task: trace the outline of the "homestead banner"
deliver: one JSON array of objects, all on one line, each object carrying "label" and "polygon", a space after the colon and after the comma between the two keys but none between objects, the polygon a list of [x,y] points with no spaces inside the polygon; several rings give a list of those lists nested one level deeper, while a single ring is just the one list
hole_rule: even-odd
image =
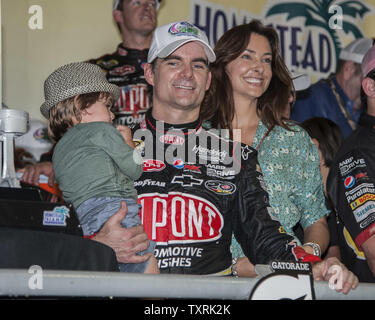
[{"label": "homestead banner", "polygon": [[[41,118],[39,107],[43,99],[42,81],[57,67],[72,61],[82,61],[115,51],[117,44],[122,41],[112,17],[112,0],[2,0],[1,6],[2,12],[3,50],[2,54],[3,68],[3,102],[11,108],[24,110],[30,113],[32,118]],[[281,53],[291,71],[308,73],[312,82],[327,75],[335,70],[338,55],[343,47],[354,39],[361,37],[375,37],[375,0],[200,0],[163,0],[158,13],[158,25],[179,20],[186,20],[197,25],[206,32],[213,46],[224,32],[236,25],[248,22],[252,19],[260,19],[265,23],[275,27],[279,35],[281,46]]]},{"label": "homestead banner", "polygon": [[190,11],[189,20],[204,30],[208,36],[211,44],[215,44],[224,32],[236,25],[246,23],[254,19],[261,19],[265,24],[274,26],[279,35],[281,47],[281,53],[287,64],[292,70],[306,72],[318,77],[326,76],[335,70],[337,60],[342,47],[354,39],[366,36],[371,37],[375,36],[373,29],[366,28],[365,20],[375,15],[374,7],[365,1],[299,0],[290,1],[278,0],[258,1],[264,3],[260,11],[252,8],[253,1],[247,1],[246,6],[240,5],[241,1],[230,1],[230,5],[221,4],[215,1],[190,0]]}]

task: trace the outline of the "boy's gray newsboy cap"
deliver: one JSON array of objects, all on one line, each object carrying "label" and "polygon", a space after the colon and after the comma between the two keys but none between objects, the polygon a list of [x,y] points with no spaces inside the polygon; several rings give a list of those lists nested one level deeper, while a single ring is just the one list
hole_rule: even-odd
[{"label": "boy's gray newsboy cap", "polygon": [[107,92],[113,94],[114,101],[118,100],[120,93],[120,88],[117,86],[108,82],[104,73],[99,66],[90,63],[82,62],[75,62],[60,67],[49,76],[44,83],[44,90],[45,102],[41,105],[40,110],[44,117],[48,119],[50,109],[58,103],[74,96],[87,93],[98,92]]}]

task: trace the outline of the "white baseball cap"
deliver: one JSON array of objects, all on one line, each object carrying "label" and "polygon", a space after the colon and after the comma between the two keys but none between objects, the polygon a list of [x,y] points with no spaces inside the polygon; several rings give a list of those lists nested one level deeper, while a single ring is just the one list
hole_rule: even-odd
[{"label": "white baseball cap", "polygon": [[364,56],[367,52],[372,46],[373,40],[370,38],[361,38],[355,40],[350,43],[344,48],[340,51],[339,59],[348,61],[352,61],[361,64]]},{"label": "white baseball cap", "polygon": [[157,57],[162,58],[166,57],[183,45],[188,42],[196,41],[202,44],[209,62],[213,62],[216,60],[216,56],[208,41],[208,39],[205,33],[197,27],[185,21],[174,22],[159,27],[155,29],[148,55],[148,63],[152,63]]},{"label": "white baseball cap", "polygon": [[[113,0],[113,10],[118,10],[118,5],[119,7],[120,0]],[[156,0],[156,10],[158,10],[160,6],[160,2],[163,0]]]}]

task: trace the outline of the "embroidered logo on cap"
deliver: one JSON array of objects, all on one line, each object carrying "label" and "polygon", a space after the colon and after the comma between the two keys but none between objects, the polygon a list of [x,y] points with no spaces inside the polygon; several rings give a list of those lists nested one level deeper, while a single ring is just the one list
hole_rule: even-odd
[{"label": "embroidered logo on cap", "polygon": [[168,32],[173,35],[182,36],[191,36],[198,37],[199,29],[189,23],[185,22],[177,22],[179,23],[174,24],[169,28]]}]

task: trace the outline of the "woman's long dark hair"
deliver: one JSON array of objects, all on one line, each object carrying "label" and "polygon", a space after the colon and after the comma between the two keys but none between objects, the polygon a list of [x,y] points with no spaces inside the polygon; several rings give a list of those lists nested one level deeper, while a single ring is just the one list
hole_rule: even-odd
[{"label": "woman's long dark hair", "polygon": [[315,117],[304,121],[301,125],[308,133],[311,138],[317,140],[319,144],[319,148],[322,154],[325,165],[330,168],[333,163],[334,158],[340,147],[344,139],[343,135],[339,126],[335,123],[329,119],[319,117]]},{"label": "woman's long dark hair", "polygon": [[241,55],[247,47],[252,33],[258,34],[267,38],[270,44],[272,52],[272,71],[273,75],[268,88],[258,100],[257,105],[257,111],[260,118],[265,124],[269,128],[275,125],[280,125],[289,130],[287,125],[283,122],[286,107],[293,88],[293,84],[287,68],[279,52],[279,40],[277,32],[274,28],[265,26],[258,20],[254,20],[247,24],[237,26],[229,30],[220,38],[215,47],[216,61],[211,64],[212,80],[210,88],[206,95],[201,107],[201,116],[203,120],[210,120],[213,127],[233,130],[232,123],[235,113],[232,85],[226,71],[227,65]]}]

